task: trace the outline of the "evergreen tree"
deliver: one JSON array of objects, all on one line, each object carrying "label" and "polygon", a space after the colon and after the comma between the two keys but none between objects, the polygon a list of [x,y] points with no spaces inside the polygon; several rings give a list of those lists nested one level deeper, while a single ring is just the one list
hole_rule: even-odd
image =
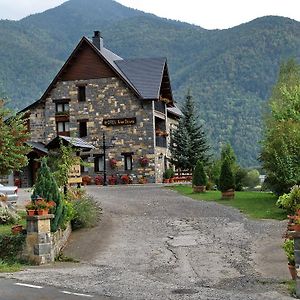
[{"label": "evergreen tree", "polygon": [[171,145],[170,149],[172,154],[172,162],[177,168],[182,169],[187,169],[191,171],[196,164],[198,160],[204,163],[208,162],[210,157],[208,151],[210,148],[207,143],[204,131],[203,130],[203,126],[198,124],[196,120],[197,116],[195,111],[195,107],[193,99],[189,92],[188,93],[182,108],[182,113],[183,115],[179,122],[177,129],[173,133],[171,139]]},{"label": "evergreen tree", "polygon": [[207,176],[204,170],[204,168],[202,163],[199,159],[194,170],[193,175],[193,181],[192,179],[193,186],[206,186],[207,184]]},{"label": "evergreen tree", "polygon": [[47,159],[44,157],[42,160],[40,169],[39,169],[36,183],[33,190],[32,199],[37,199],[35,198],[41,197],[48,201],[54,201],[56,204],[54,211],[55,218],[51,222],[51,230],[56,231],[63,222],[63,216],[64,204],[57,184],[47,164]]},{"label": "evergreen tree", "polygon": [[281,65],[278,80],[273,89],[272,95],[269,101],[270,111],[266,118],[265,127],[264,138],[262,142],[262,147],[260,159],[267,176],[266,182],[272,190],[274,192],[279,195],[288,192],[293,185],[300,184],[300,65],[294,60],[290,60]]},{"label": "evergreen tree", "polygon": [[225,159],[222,164],[221,168],[221,172],[219,182],[219,187],[221,191],[222,193],[231,189],[235,189],[235,181],[231,163],[230,162],[228,159]]}]

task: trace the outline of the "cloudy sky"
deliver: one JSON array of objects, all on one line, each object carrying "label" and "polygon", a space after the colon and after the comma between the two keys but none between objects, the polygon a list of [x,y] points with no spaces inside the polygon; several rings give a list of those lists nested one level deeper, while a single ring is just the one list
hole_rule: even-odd
[{"label": "cloudy sky", "polygon": [[[116,0],[120,3],[134,8],[153,13],[159,16],[188,22],[199,25],[207,29],[213,29],[218,28],[220,29],[232,27],[259,17],[267,15],[276,15],[288,17],[300,21],[300,0]],[[16,20],[33,13],[40,12],[59,5],[67,0],[0,0],[0,19],[12,19]]]}]

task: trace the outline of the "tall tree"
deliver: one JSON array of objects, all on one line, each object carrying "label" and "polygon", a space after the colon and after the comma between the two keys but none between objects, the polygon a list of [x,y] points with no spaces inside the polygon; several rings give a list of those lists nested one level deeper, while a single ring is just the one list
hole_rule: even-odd
[{"label": "tall tree", "polygon": [[12,112],[4,107],[4,101],[0,99],[0,166],[0,175],[5,175],[9,174],[12,170],[18,171],[23,167],[27,165],[28,161],[26,155],[30,149],[25,143],[29,138],[29,134],[26,127],[25,122],[22,115],[13,115]]},{"label": "tall tree", "polygon": [[262,143],[262,148],[260,158],[263,167],[266,172],[267,178],[267,182],[272,190],[277,194],[281,194],[288,191],[294,185],[300,183],[300,66],[292,59],[281,65],[278,80],[273,89],[272,95],[269,101],[270,113],[266,116],[264,137]]},{"label": "tall tree", "polygon": [[177,129],[173,133],[171,139],[171,144],[172,162],[176,167],[180,169],[184,169],[193,170],[193,169],[199,159],[204,165],[209,161],[210,156],[208,153],[210,147],[208,146],[204,130],[202,125],[197,122],[197,116],[193,99],[189,92],[188,92],[181,110],[183,115],[179,122]]}]

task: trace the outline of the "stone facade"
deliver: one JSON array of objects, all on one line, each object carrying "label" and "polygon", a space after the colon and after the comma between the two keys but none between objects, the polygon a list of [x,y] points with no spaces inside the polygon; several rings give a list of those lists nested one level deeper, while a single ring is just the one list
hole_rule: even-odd
[{"label": "stone facade", "polygon": [[[87,124],[87,136],[81,138],[97,147],[89,153],[82,153],[90,162],[94,162],[94,157],[103,154],[102,148],[102,134],[105,133],[107,144],[115,137],[115,145],[107,150],[107,159],[113,158],[117,160],[117,168],[111,169],[107,162],[107,170],[108,176],[116,173],[119,177],[123,174],[130,174],[136,183],[140,177],[146,177],[148,182],[162,182],[162,177],[165,167],[165,158],[171,156],[166,147],[156,147],[155,123],[158,118],[162,125],[163,123],[167,132],[169,129],[169,124],[166,112],[162,113],[155,111],[154,102],[140,99],[138,99],[128,87],[118,77],[58,82],[48,95],[45,102],[31,110],[30,119],[30,128],[32,136],[32,140],[42,142],[46,144],[52,140],[57,136],[56,102],[65,100],[68,104],[69,112],[67,119],[69,122],[69,130],[70,136],[79,137],[79,121],[84,119]],[[103,119],[117,119],[119,118],[136,118],[136,124],[119,126],[107,126],[103,125]],[[124,153],[132,153],[132,170],[125,170],[124,163]],[[82,102],[78,101],[78,86],[85,86],[86,92],[86,101]],[[140,164],[139,159],[146,156],[149,160],[149,164],[143,168]],[[96,174],[92,165],[87,174],[94,176]],[[97,173],[101,175],[102,171]]]}]

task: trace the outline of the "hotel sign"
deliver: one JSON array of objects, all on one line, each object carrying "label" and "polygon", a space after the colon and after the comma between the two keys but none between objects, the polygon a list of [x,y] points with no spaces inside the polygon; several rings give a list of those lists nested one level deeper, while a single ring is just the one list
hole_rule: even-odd
[{"label": "hotel sign", "polygon": [[108,126],[119,126],[128,125],[132,125],[136,124],[136,118],[134,117],[132,118],[127,118],[111,119],[104,119],[103,121],[103,125]]}]

